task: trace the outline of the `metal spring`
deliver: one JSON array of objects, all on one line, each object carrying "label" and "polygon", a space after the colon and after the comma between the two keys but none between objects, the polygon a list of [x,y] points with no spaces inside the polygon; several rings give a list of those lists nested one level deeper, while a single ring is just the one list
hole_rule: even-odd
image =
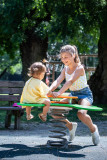
[{"label": "metal spring", "polygon": [[48,114],[54,118],[52,119],[50,119],[51,124],[51,128],[52,128],[50,131],[51,134],[53,134],[48,137],[53,138],[57,139],[55,140],[49,140],[47,143],[48,146],[54,148],[52,147],[67,148],[68,144],[66,137],[65,139],[66,133],[66,125],[65,127],[66,122],[63,121],[66,119],[65,113],[66,114],[70,113],[69,112],[68,110],[60,109],[51,109],[51,112]]}]

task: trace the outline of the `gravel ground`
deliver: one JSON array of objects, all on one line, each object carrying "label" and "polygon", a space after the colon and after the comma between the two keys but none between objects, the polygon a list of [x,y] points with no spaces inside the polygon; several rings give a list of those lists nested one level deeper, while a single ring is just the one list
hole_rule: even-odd
[{"label": "gravel ground", "polygon": [[[98,125],[99,131],[101,138],[100,143],[98,146],[94,146],[91,139],[91,135],[88,128],[83,124],[80,122],[78,122],[78,127],[76,132],[76,136],[73,142],[68,144],[68,148],[63,149],[53,148],[49,148],[46,141],[50,140],[49,136],[50,134],[49,130],[52,128],[50,123],[34,123],[29,122],[21,124],[21,129],[19,130],[13,130],[13,126],[8,130],[1,129],[0,132],[0,160],[28,160],[75,160],[85,160],[83,159],[90,160],[107,160],[107,121],[101,122],[96,122],[94,123]],[[65,138],[69,139],[68,138],[68,131],[66,131],[66,135]],[[2,124],[0,124],[0,128],[2,128]]]}]

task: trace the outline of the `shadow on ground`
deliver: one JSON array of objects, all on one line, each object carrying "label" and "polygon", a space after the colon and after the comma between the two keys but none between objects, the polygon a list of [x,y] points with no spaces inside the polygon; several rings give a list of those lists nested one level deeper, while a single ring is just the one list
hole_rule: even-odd
[{"label": "shadow on ground", "polygon": [[78,151],[84,148],[92,146],[92,145],[81,146],[77,145],[71,145],[70,143],[69,148],[65,149],[53,148],[48,148],[47,145],[38,145],[34,147],[28,147],[27,145],[17,144],[2,144],[4,145],[0,145],[0,147],[4,148],[4,150],[0,151],[0,158],[13,158],[19,156],[23,156],[27,155],[25,156],[31,155],[35,156],[35,159],[37,155],[39,155],[43,154],[44,156],[48,154],[49,155],[53,155],[57,157],[74,158],[72,157],[79,158],[83,158],[81,157],[85,158],[86,155],[84,154],[80,154],[74,153],[72,152]]}]

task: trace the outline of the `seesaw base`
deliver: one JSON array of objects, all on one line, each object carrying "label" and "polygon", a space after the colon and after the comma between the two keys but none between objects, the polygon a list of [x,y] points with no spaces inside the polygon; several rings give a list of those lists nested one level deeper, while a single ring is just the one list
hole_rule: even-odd
[{"label": "seesaw base", "polygon": [[[68,111],[74,109],[72,108],[78,109],[94,111],[102,111],[103,109],[99,107],[95,106],[85,106],[74,104],[63,104],[55,103],[51,103],[50,110],[51,111],[47,114],[52,115],[50,116],[55,118],[51,119],[50,120],[51,124],[52,128],[51,126],[52,129],[50,130],[51,136],[48,137],[52,138],[52,140],[48,140],[47,145],[48,148],[68,148],[68,143],[69,143],[65,137],[66,135],[66,129],[67,129],[65,125],[66,123],[63,121],[67,118],[67,114],[70,112]],[[42,104],[35,104],[21,103],[17,103],[17,105],[24,106],[40,107],[44,107],[46,105]]]}]

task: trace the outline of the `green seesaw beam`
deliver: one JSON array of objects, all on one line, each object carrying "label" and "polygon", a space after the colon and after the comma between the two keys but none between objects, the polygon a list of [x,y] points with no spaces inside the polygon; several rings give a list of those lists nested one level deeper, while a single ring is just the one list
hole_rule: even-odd
[{"label": "green seesaw beam", "polygon": [[[63,104],[55,103],[51,103],[50,107],[51,106],[56,106],[65,107],[69,107],[77,109],[87,110],[92,111],[101,111],[104,109],[96,106],[86,106],[75,104]],[[39,107],[43,107],[46,105],[44,104],[40,104],[34,103],[36,104],[32,103],[34,104],[30,103],[18,103],[16,104],[22,106],[26,106]]]}]

